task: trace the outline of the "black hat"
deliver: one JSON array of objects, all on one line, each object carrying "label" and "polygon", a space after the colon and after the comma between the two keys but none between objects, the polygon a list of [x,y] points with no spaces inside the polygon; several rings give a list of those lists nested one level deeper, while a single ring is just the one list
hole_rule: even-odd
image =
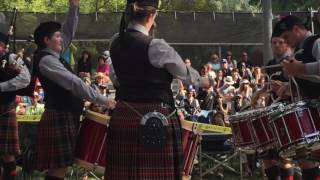
[{"label": "black hat", "polygon": [[133,3],[137,2],[139,5],[144,6],[151,6],[157,8],[158,8],[159,2],[159,0],[127,0],[127,4]]},{"label": "black hat", "polygon": [[280,21],[276,23],[275,28],[274,26],[272,37],[280,37],[285,31],[289,31],[292,30],[295,25],[302,26],[303,26],[303,23],[301,19],[295,16],[291,15],[287,16],[286,16],[280,20]]},{"label": "black hat", "polygon": [[51,21],[47,22],[45,22],[40,24],[36,29],[34,33],[34,39],[35,43],[39,46],[44,46],[43,41],[44,37],[48,37],[52,36],[55,32],[60,31],[61,27],[61,24],[57,22]]},{"label": "black hat", "polygon": [[7,44],[8,40],[8,36],[1,32],[0,33],[0,42],[4,42],[2,43]]}]

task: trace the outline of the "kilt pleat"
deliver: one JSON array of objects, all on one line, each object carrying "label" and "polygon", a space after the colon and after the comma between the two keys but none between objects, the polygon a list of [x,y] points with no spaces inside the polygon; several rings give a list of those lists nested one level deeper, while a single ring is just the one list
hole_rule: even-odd
[{"label": "kilt pleat", "polygon": [[0,155],[20,155],[19,137],[18,134],[18,124],[16,120],[16,118],[15,105],[11,105],[5,106],[7,105],[1,105],[0,108]]},{"label": "kilt pleat", "polygon": [[[107,132],[107,162],[105,176],[107,180],[181,180],[182,152],[181,125],[177,115],[172,116],[169,120],[168,135],[168,139],[166,147],[164,149],[156,151],[146,150],[140,142],[138,136],[138,128],[141,118],[124,104],[120,101],[113,112]],[[130,103],[136,110],[143,114],[153,111],[161,112],[165,115],[169,115],[172,111],[171,108],[164,108],[159,105],[161,104],[139,103]]]},{"label": "kilt pleat", "polygon": [[73,116],[71,113],[66,112],[62,112],[54,110],[45,110],[42,116],[38,126],[37,140],[35,148],[35,154],[34,161],[35,169],[40,170],[59,168],[67,167],[72,165],[74,160],[74,153],[76,142],[76,138],[78,130],[75,123],[78,117]]}]

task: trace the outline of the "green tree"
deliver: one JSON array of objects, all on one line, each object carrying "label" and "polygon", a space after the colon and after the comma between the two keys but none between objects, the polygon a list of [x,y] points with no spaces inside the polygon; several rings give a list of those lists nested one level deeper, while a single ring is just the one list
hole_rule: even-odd
[{"label": "green tree", "polygon": [[[261,0],[160,0],[160,10],[171,11],[175,10],[182,11],[205,11],[228,12],[234,11],[237,12],[261,12]],[[66,12],[68,8],[68,0],[0,0],[0,8],[2,11],[6,10],[10,10],[17,6],[20,11],[49,13],[56,12]],[[81,3],[81,13],[106,12],[121,11],[125,8],[126,0],[83,0]],[[320,9],[320,0],[272,0],[273,6],[273,11],[304,11],[311,7],[315,9]]]}]

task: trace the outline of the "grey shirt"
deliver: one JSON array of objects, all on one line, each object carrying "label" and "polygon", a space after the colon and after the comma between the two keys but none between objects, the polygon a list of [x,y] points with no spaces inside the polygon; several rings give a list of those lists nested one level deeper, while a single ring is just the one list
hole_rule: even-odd
[{"label": "grey shirt", "polygon": [[[20,69],[20,73],[15,77],[7,81],[3,82],[0,83],[0,92],[16,91],[17,90],[24,88],[28,86],[30,82],[31,75],[28,69],[21,58],[18,58],[15,63],[16,64],[16,68],[18,68]],[[13,63],[12,59],[16,59],[14,58],[18,55],[12,54],[9,57],[9,61],[7,62]]]},{"label": "grey shirt", "polygon": [[[80,78],[73,74],[65,68],[59,59],[61,55],[60,53],[48,48],[42,50],[52,54],[43,57],[39,64],[39,68],[42,75],[52,81],[53,81],[63,88],[72,92],[76,97],[100,104],[106,104],[108,98],[100,94],[100,93],[84,83]],[[78,7],[71,7],[69,11],[68,16],[65,22],[62,27],[63,47],[64,51],[69,45],[75,33],[78,21]]]},{"label": "grey shirt", "polygon": [[[163,39],[159,39],[153,38],[150,44],[148,52],[149,56],[149,60],[152,65],[157,68],[165,68],[174,78],[182,80],[185,84],[193,84],[198,87],[201,87],[203,83],[203,79],[195,69],[186,65],[181,58],[177,52],[167,43]],[[143,26],[139,24],[133,23],[129,23],[128,29],[132,29],[140,32],[146,35],[149,35],[148,30]],[[113,40],[118,37],[118,33],[111,39]],[[115,79],[113,76],[111,79]]]}]

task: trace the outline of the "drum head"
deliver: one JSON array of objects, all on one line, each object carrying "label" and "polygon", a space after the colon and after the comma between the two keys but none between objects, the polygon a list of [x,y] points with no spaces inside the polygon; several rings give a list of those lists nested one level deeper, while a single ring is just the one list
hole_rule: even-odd
[{"label": "drum head", "polygon": [[312,99],[308,101],[307,104],[307,105],[312,107],[315,108],[319,108],[320,106],[320,100],[318,99]]},{"label": "drum head", "polygon": [[250,119],[257,117],[263,110],[263,108],[259,108],[259,109],[248,110],[243,112],[238,113],[230,116],[229,119],[230,122],[233,123],[231,122],[247,121]]}]

